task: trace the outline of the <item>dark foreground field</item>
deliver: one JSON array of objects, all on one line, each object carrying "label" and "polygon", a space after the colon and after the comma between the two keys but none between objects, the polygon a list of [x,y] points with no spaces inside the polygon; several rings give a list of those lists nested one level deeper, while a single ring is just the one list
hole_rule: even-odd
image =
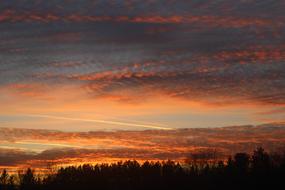
[{"label": "dark foreground field", "polygon": [[51,174],[44,177],[37,177],[31,169],[27,169],[25,173],[16,175],[10,175],[4,170],[1,175],[0,180],[0,189],[7,190],[70,190],[74,189],[85,190],[85,189],[128,190],[159,189],[170,189],[174,190],[185,189],[270,189],[282,189],[285,187],[284,183],[285,177],[285,153],[268,154],[261,147],[250,155],[245,153],[238,153],[231,157],[225,162],[219,161],[215,162],[211,161],[190,161],[186,164],[182,166],[179,164],[171,161],[161,162],[147,162],[140,164],[136,161],[126,161],[113,164],[85,165],[77,167],[68,167],[59,169],[55,174]]}]

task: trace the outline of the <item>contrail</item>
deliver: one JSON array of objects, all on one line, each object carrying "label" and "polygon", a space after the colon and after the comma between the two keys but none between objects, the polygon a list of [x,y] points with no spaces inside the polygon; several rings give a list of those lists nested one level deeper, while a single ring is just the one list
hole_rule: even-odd
[{"label": "contrail", "polygon": [[154,129],[167,130],[173,130],[173,128],[164,127],[155,125],[142,124],[132,123],[122,122],[106,120],[90,119],[77,118],[63,117],[50,115],[46,115],[30,114],[25,114],[25,116],[32,117],[46,118],[53,119],[63,120],[76,121],[88,122],[97,123],[101,123],[114,125],[127,126],[137,127],[148,128]]},{"label": "contrail", "polygon": [[77,148],[83,148],[83,146],[71,145],[67,144],[53,143],[40,142],[26,141],[16,141],[15,144],[30,145],[41,145],[56,146],[62,147]]}]

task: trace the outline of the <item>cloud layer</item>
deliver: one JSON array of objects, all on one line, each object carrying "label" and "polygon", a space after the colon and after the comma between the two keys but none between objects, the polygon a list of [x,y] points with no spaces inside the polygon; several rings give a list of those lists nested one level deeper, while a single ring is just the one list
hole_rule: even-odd
[{"label": "cloud layer", "polygon": [[159,95],[182,98],[187,100],[214,103],[246,103],[284,105],[284,66],[285,56],[284,35],[285,16],[283,12],[284,5],[282,1],[221,1],[217,2],[209,1],[134,1],[45,1],[35,0],[23,3],[18,0],[1,2],[0,8],[1,36],[0,54],[1,58],[0,73],[1,88],[10,90],[24,96],[35,97],[43,97],[47,91],[66,85],[75,85],[81,90],[93,98],[110,98],[122,101],[141,101],[150,97]]},{"label": "cloud layer", "polygon": [[237,152],[250,152],[257,147],[262,146],[268,151],[274,152],[284,148],[285,142],[285,128],[284,124],[279,123],[256,126],[236,126],[221,128],[187,129],[183,129],[168,131],[153,130],[143,131],[92,132],[66,132],[43,130],[0,128],[0,164],[3,167],[13,167],[17,168],[26,167],[46,168],[48,166],[54,166],[72,164],[106,162],[110,162],[129,159],[146,160],[162,160],[171,159],[180,161],[190,156],[191,153],[198,153],[215,151],[218,158],[222,159]]},{"label": "cloud layer", "polygon": [[[248,151],[260,145],[271,151],[284,145],[284,131],[283,127],[267,126],[252,126],[206,129],[183,129],[167,131],[134,131],[138,129],[152,128],[161,129],[190,127],[221,126],[230,124],[236,124],[284,121],[285,95],[285,5],[284,1],[270,0],[263,1],[257,0],[143,0],[48,0],[0,0],[0,127],[8,126],[0,129],[0,165],[19,168],[33,165],[40,168],[51,165],[127,159],[184,159],[191,152],[216,149],[223,156],[239,151]],[[65,132],[46,130],[16,129],[12,128],[57,129],[68,131],[86,131],[97,128],[98,132]],[[131,131],[102,132],[98,129],[110,129],[110,125],[116,129],[124,129]]]}]

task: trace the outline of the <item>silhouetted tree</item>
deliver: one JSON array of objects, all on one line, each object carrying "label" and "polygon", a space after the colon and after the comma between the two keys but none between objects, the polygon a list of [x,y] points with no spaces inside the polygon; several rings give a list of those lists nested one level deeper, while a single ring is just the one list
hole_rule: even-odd
[{"label": "silhouetted tree", "polygon": [[72,166],[59,169],[56,173],[52,173],[42,178],[36,178],[33,170],[29,169],[23,174],[19,174],[17,179],[13,176],[9,176],[4,169],[0,177],[0,190],[87,190],[91,189],[110,190],[142,190],[149,189],[180,190],[197,189],[202,190],[217,189],[221,190],[254,189],[284,189],[285,159],[285,154],[268,154],[261,148],[257,148],[251,156],[245,153],[238,153],[231,157],[227,161],[211,162],[187,162],[184,167],[179,164],[170,160],[163,162],[151,162],[147,161],[141,164],[134,160],[109,164],[84,165],[76,167]]},{"label": "silhouetted tree", "polygon": [[7,185],[8,180],[9,176],[5,168],[2,172],[1,176],[0,177],[0,184],[3,185]]},{"label": "silhouetted tree", "polygon": [[242,173],[246,173],[248,171],[250,162],[250,156],[246,153],[237,153],[237,155],[236,153],[234,157],[234,161],[233,163],[235,168],[237,172]]},{"label": "silhouetted tree", "polygon": [[21,174],[19,174],[20,184],[20,190],[33,190],[37,188],[37,181],[34,175],[34,173],[29,167],[26,172],[27,173]]},{"label": "silhouetted tree", "polygon": [[261,148],[256,149],[253,154],[252,157],[252,166],[253,172],[255,172],[257,174],[262,174],[269,171],[270,165],[271,165],[270,161],[270,157],[268,153],[265,152],[263,148],[259,147]]}]

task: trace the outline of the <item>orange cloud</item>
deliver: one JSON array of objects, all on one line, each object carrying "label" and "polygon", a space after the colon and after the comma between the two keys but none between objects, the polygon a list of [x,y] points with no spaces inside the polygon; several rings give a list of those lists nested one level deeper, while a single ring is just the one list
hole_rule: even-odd
[{"label": "orange cloud", "polygon": [[[49,164],[55,166],[72,164],[93,163],[131,159],[146,160],[163,160],[167,159],[182,160],[186,158],[191,153],[199,152],[211,149],[216,151],[218,155],[222,158],[233,153],[243,151],[248,152],[259,146],[263,146],[266,150],[271,151],[281,148],[285,145],[285,135],[284,124],[280,123],[255,126],[237,126],[221,128],[189,129],[183,129],[171,131],[152,130],[144,131],[88,132],[66,132],[43,130],[0,128],[0,138],[6,140],[11,148],[3,148],[6,142],[0,141],[0,155],[7,155],[1,158],[1,164],[9,167],[20,166],[45,168]],[[30,152],[34,146],[42,147],[42,151],[35,153]],[[29,145],[29,151],[15,149],[25,145]]]},{"label": "orange cloud", "polygon": [[204,24],[208,26],[217,27],[224,27],[241,28],[251,26],[262,27],[267,26],[280,27],[284,25],[284,21],[282,20],[276,21],[268,19],[254,18],[243,18],[224,16],[210,16],[206,15],[200,16],[189,15],[185,16],[178,15],[166,16],[159,16],[161,15],[153,16],[128,16],[124,15],[118,16],[102,16],[86,15],[82,15],[77,13],[73,13],[68,15],[60,16],[56,14],[48,13],[22,12],[18,12],[14,10],[5,10],[0,13],[0,22],[42,22],[44,23],[61,21],[72,22],[119,22],[142,23],[169,24]]}]

